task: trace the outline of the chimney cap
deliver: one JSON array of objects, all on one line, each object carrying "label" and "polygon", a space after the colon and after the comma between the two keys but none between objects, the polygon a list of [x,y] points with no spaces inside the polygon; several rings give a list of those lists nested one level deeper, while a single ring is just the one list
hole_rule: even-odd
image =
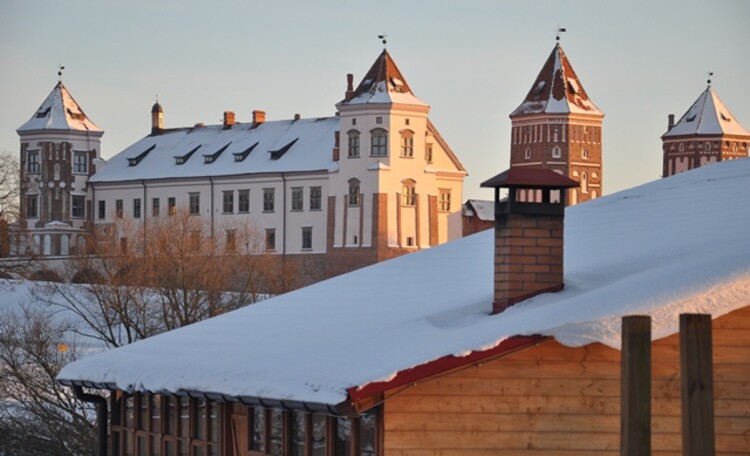
[{"label": "chimney cap", "polygon": [[548,169],[536,168],[525,168],[513,167],[487,180],[479,186],[483,188],[508,188],[512,187],[519,188],[574,188],[580,186],[579,182],[575,181]]}]

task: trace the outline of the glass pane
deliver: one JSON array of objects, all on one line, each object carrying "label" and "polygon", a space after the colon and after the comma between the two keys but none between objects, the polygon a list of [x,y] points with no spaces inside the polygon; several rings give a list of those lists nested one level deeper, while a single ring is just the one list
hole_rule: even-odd
[{"label": "glass pane", "polygon": [[122,417],[121,418],[122,408],[122,394],[118,393],[112,393],[114,399],[112,403],[111,418],[111,425],[120,425]]},{"label": "glass pane", "polygon": [[251,450],[259,451],[261,452],[265,451],[264,445],[265,439],[265,410],[259,406],[252,409],[252,427]]},{"label": "glass pane", "polygon": [[137,456],[148,456],[146,445],[147,439],[143,436],[137,436],[136,439],[137,446],[138,450],[137,454],[139,455]]},{"label": "glass pane", "polygon": [[351,432],[352,424],[349,419],[341,418],[336,418],[336,424],[334,450],[336,456],[348,456],[351,454],[350,449]]},{"label": "glass pane", "polygon": [[161,426],[160,428],[161,420],[161,396],[156,395],[151,397],[151,422],[150,431],[153,433],[161,433]]},{"label": "glass pane", "polygon": [[124,438],[124,456],[134,456],[133,439],[133,433],[131,432],[125,432],[123,436]]},{"label": "glass pane", "polygon": [[209,442],[220,443],[221,421],[219,404],[216,402],[209,402],[208,416],[209,424],[208,428],[209,434],[207,439]]},{"label": "glass pane", "polygon": [[160,456],[161,454],[161,446],[160,437],[158,436],[152,435],[151,438],[151,451],[150,455],[155,456]]},{"label": "glass pane", "polygon": [[142,395],[139,397],[140,401],[139,413],[137,427],[141,430],[145,430],[149,422],[149,411],[150,399],[148,395]]},{"label": "glass pane", "polygon": [[120,432],[114,431],[113,431],[111,435],[111,442],[112,456],[120,456],[121,452],[120,451]]},{"label": "glass pane", "polygon": [[165,456],[175,456],[175,450],[176,450],[175,446],[175,442],[171,441],[165,441]]},{"label": "glass pane", "polygon": [[189,398],[179,398],[179,414],[180,418],[179,422],[180,436],[183,437],[190,437],[189,433],[190,429],[189,425],[190,423],[190,402]]},{"label": "glass pane", "polygon": [[290,454],[293,456],[305,456],[305,445],[306,423],[306,416],[305,412],[295,411],[292,413],[291,428],[291,443]]},{"label": "glass pane", "polygon": [[327,444],[326,440],[327,432],[327,417],[324,415],[320,415],[314,414],[312,417],[312,452],[313,456],[326,456],[327,450],[326,452]]},{"label": "glass pane", "polygon": [[208,456],[220,456],[220,445],[216,444],[209,444],[208,447]]},{"label": "glass pane", "polygon": [[193,456],[205,456],[205,452],[203,447],[194,447],[194,451]]},{"label": "glass pane", "polygon": [[190,451],[189,453],[190,448],[189,444],[189,440],[185,439],[181,439],[179,442],[179,456],[189,456]]},{"label": "glass pane", "polygon": [[124,426],[128,428],[134,428],[134,397],[130,396],[125,399],[125,421]]},{"label": "glass pane", "polygon": [[193,422],[195,422],[194,433],[194,437],[205,441],[206,436],[207,410],[207,400],[197,400],[197,419]]},{"label": "glass pane", "polygon": [[375,456],[377,423],[377,416],[375,412],[368,412],[368,413],[361,415],[359,421],[359,428],[360,456]]},{"label": "glass pane", "polygon": [[282,455],[283,447],[283,411],[279,409],[271,409],[270,412],[271,427],[270,432],[270,454],[276,456]]},{"label": "glass pane", "polygon": [[177,434],[178,417],[177,408],[177,398],[168,396],[164,398],[167,402],[167,416],[166,433],[173,436]]}]

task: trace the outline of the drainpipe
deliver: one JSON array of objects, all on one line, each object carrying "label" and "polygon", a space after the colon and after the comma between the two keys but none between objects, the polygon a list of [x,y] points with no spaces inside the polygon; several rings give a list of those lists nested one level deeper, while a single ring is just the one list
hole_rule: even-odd
[{"label": "drainpipe", "polygon": [[208,176],[210,184],[210,199],[211,203],[210,204],[210,225],[211,239],[215,246],[214,231],[214,182],[211,176]]},{"label": "drainpipe", "polygon": [[284,173],[281,173],[282,183],[282,241],[283,245],[282,250],[282,261],[286,261],[286,245],[287,233],[286,210],[286,179]]},{"label": "drainpipe", "polygon": [[96,405],[97,423],[96,422],[97,434],[97,456],[107,456],[108,412],[107,402],[105,398],[97,395],[84,393],[81,386],[71,386],[76,398],[84,402],[92,403]]},{"label": "drainpipe", "polygon": [[143,201],[141,205],[141,209],[143,220],[143,243],[144,249],[146,249],[147,235],[147,189],[146,185],[145,180],[140,180],[143,187]]}]

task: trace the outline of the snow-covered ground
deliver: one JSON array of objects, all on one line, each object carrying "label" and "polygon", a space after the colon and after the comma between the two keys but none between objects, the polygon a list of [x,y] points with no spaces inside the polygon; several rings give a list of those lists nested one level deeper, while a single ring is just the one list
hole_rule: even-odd
[{"label": "snow-covered ground", "polygon": [[123,390],[173,391],[188,390],[335,404],[347,399],[347,389],[392,377],[399,372],[450,354],[460,356],[494,347],[511,336],[544,334],[573,347],[597,341],[618,349],[621,315],[651,314],[655,339],[677,332],[680,312],[709,313],[716,317],[750,304],[750,158],[715,164],[585,203],[567,210],[565,234],[565,290],[529,299],[497,315],[489,315],[493,293],[493,232],[487,231],[430,249],[391,260],[106,353],[91,356],[67,366],[58,378],[114,385]]}]

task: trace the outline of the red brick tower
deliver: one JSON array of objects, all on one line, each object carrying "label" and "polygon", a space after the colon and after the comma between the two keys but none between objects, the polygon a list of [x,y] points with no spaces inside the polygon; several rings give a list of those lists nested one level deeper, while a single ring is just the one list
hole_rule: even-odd
[{"label": "red brick tower", "polygon": [[663,178],[718,161],[748,157],[748,146],[750,142],[750,134],[733,116],[711,87],[709,79],[709,85],[677,123],[674,125],[674,115],[669,115],[668,131],[662,136],[663,146]]},{"label": "red brick tower", "polygon": [[[546,168],[579,182],[581,188],[569,190],[568,204],[575,204],[601,196],[603,183],[602,168],[602,120],[604,115],[591,101],[558,41],[523,102],[510,116],[512,123],[510,167]],[[523,199],[526,195],[522,193],[518,196]]]}]

